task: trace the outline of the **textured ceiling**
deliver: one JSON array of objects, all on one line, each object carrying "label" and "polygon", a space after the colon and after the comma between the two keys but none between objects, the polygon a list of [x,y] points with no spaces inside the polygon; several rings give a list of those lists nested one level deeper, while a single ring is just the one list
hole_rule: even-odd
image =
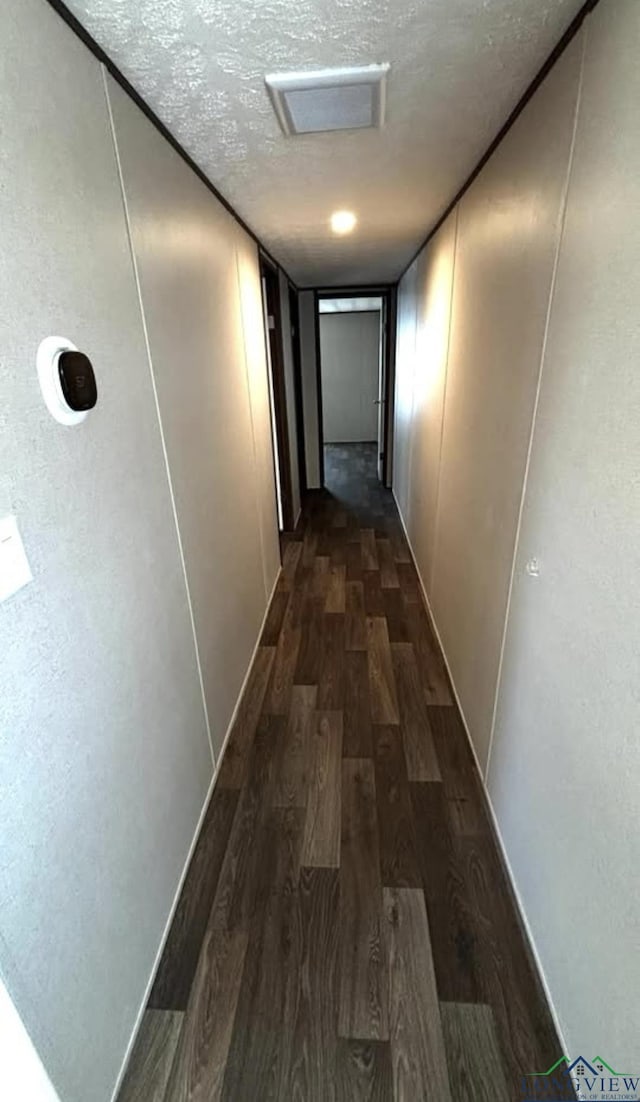
[{"label": "textured ceiling", "polygon": [[[582,0],[66,0],[71,9],[227,199],[232,204],[299,285],[329,285],[394,280],[462,183],[582,4]],[[281,133],[263,82],[267,72],[386,62],[391,62],[387,93],[387,124],[381,129],[286,137]],[[334,238],[326,221],[335,208],[353,208],[360,222],[351,237]]]}]

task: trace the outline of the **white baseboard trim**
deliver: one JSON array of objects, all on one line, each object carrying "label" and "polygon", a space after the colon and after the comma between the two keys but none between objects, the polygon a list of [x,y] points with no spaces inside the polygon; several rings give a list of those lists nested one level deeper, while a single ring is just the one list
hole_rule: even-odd
[{"label": "white baseboard trim", "polygon": [[553,1022],[564,1054],[569,1055],[563,1029],[561,1025],[529,922],[509,858],[497,817],[486,782],[485,776],[481,767],[448,660],[409,535],[401,508],[393,489],[393,497],[418,578],[427,613],[445,665],[450,684],[463,724],[469,745],[482,785],[491,820],[513,895],[517,905],[521,922],[525,932],[541,984],[547,1000]]},{"label": "white baseboard trim", "polygon": [[282,566],[280,566],[274,582],[268,599],[264,616],[258,632],[257,638],[242,685],[240,689],[236,704],[219,753],[212,784],[215,784],[234,724],[238,714],[240,706],[258,650],[263,632],[276,589],[282,573]]},{"label": "white baseboard trim", "polygon": [[211,780],[187,855],[150,976],[111,1098],[111,1102],[116,1102],[138,1034],[178,905],[187,874],[211,800],[226,748],[233,728],[255,659],[276,588],[282,573],[282,567],[280,567],[272,588],[249,662],[221,748],[217,757]]}]

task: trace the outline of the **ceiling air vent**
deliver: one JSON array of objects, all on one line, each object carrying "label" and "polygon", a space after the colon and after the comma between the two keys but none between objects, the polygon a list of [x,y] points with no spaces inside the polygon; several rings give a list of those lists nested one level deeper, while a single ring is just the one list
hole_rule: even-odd
[{"label": "ceiling air vent", "polygon": [[384,120],[386,75],[389,69],[389,63],[352,68],[319,70],[315,72],[271,74],[264,77],[277,116],[284,132],[289,135],[326,131],[382,127]]}]

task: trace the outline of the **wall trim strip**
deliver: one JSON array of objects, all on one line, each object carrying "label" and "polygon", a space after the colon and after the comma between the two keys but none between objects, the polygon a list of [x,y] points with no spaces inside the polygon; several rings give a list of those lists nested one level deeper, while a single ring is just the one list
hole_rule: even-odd
[{"label": "wall trim strip", "polygon": [[504,619],[489,738],[485,776],[488,786],[501,690],[506,647],[524,511],[527,498],[527,492],[545,365],[550,325],[553,311],[558,270],[563,241],[576,142],[581,108],[587,38],[584,34],[580,71],[574,113],[572,134],[567,163],[561,204],[560,223],[549,290],[534,403],[514,541],[508,591]]},{"label": "wall trim strip", "polygon": [[397,285],[393,282],[389,283],[363,284],[350,285],[338,284],[334,286],[310,286],[300,287],[299,290],[315,291],[319,296],[324,298],[357,297],[370,297],[390,291]]},{"label": "wall trim strip", "polygon": [[148,367],[155,404],[157,421],[177,539],[193,638],[195,658],[202,700],[203,710],[213,769],[215,769],[215,755],[201,661],[197,630],[180,524],[159,399],[157,389],[153,359],[134,243],[126,189],[108,84],[106,67],[102,64],[101,71],[105,98],[121,195],[131,262],[146,353]]}]

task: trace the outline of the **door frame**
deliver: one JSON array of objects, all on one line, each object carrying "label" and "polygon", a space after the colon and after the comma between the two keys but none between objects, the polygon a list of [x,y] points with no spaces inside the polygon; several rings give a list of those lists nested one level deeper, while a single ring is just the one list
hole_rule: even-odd
[{"label": "door frame", "polygon": [[380,312],[381,330],[381,351],[383,359],[384,383],[384,398],[382,469],[382,484],[389,487],[391,478],[391,458],[389,450],[392,437],[393,399],[395,376],[395,358],[393,354],[395,346],[395,287],[387,285],[327,288],[314,289],[314,306],[318,418],[318,438],[321,487],[325,485],[324,458],[324,443],[319,303],[323,299],[376,297],[382,299],[383,305]]},{"label": "door frame", "polygon": [[259,253],[261,285],[263,296],[263,313],[265,325],[265,350],[267,354],[267,367],[270,367],[271,383],[269,390],[270,412],[278,453],[273,455],[274,467],[274,476],[279,485],[282,517],[282,532],[292,531],[294,526],[292,483],[287,411],[279,270],[264,254]]},{"label": "door frame", "polygon": [[293,366],[293,371],[296,437],[300,494],[301,499],[307,491],[306,458],[305,449],[303,393],[302,382],[302,357],[300,333],[298,291],[290,281],[288,286]]}]

